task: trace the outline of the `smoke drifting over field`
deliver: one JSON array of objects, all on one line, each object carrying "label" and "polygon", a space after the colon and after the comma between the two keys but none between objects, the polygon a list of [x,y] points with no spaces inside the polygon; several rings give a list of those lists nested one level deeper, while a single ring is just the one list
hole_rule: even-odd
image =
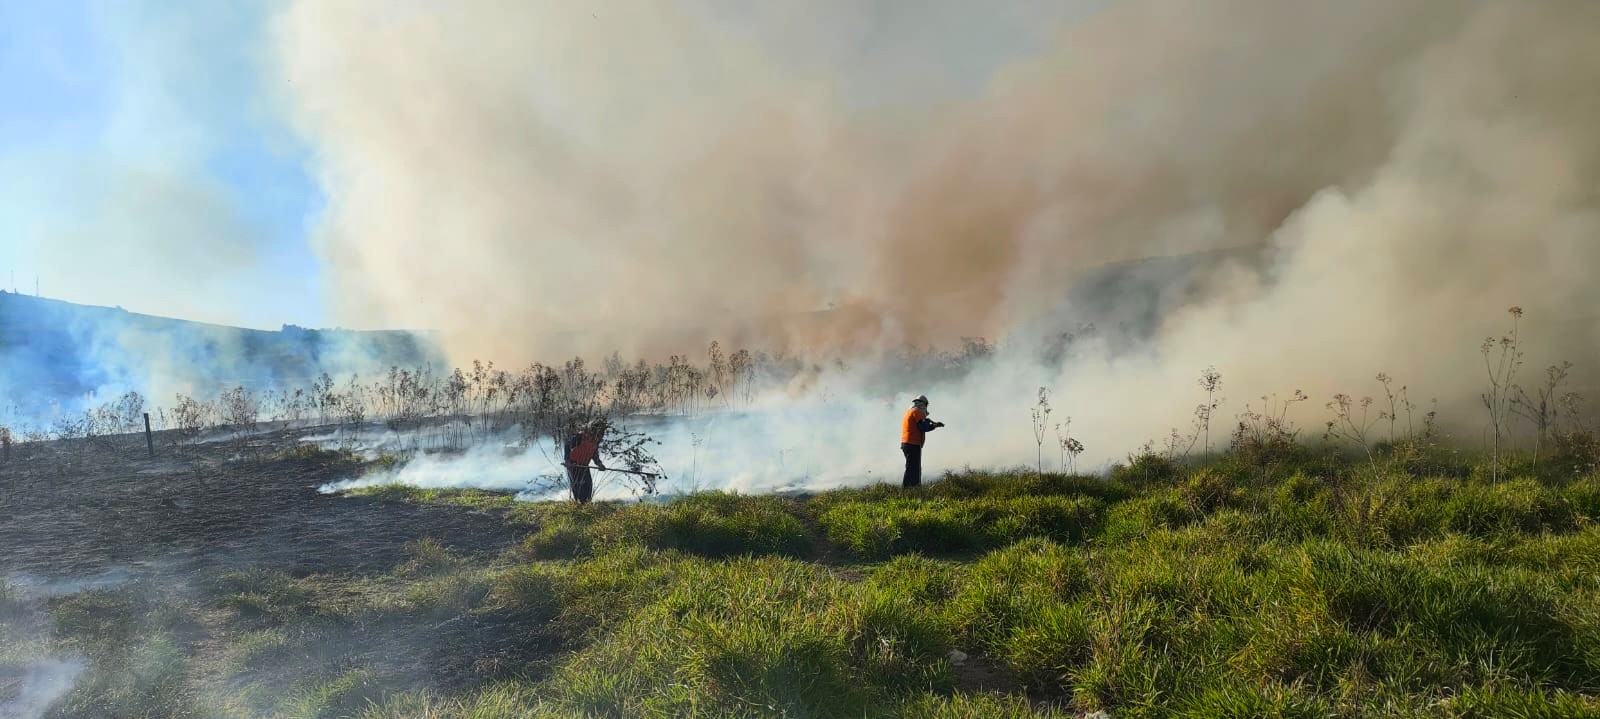
[{"label": "smoke drifting over field", "polygon": [[[916,342],[976,334],[999,336],[1059,298],[1065,278],[1105,261],[1237,246],[1261,246],[1266,270],[1221,277],[1236,300],[1255,299],[1305,264],[1337,280],[1335,292],[1391,295],[1427,314],[1487,294],[1473,309],[1502,309],[1507,299],[1555,304],[1548,273],[1578,264],[1593,155],[1595,52],[1586,41],[1597,14],[1588,3],[1284,3],[1241,0],[1218,5],[1134,2],[1042,20],[1061,29],[1023,32],[1039,13],[1015,7],[999,31],[1039,36],[1023,54],[929,33],[963,15],[975,23],[995,12],[964,4],[880,17],[856,3],[798,4],[744,16],[720,5],[639,3],[601,14],[560,3],[508,12],[497,2],[407,7],[300,4],[279,25],[284,71],[333,200],[320,236],[347,316],[445,328],[483,355],[507,356],[549,344],[560,332],[594,333],[592,350],[608,350],[630,339],[714,327],[730,314],[755,320],[849,303],[896,338]],[[1302,319],[1329,301],[1284,309]]]},{"label": "smoke drifting over field", "polygon": [[[1068,368],[1016,361],[971,387],[937,389],[983,401],[943,406],[973,428],[991,411],[1017,434],[1025,411],[994,401],[1048,383],[1076,416],[1115,443],[1149,435],[1164,413],[1184,413],[1197,371],[1214,363],[1228,380],[1226,415],[1261,393],[1357,391],[1382,369],[1413,385],[1413,397],[1469,402],[1478,392],[1477,342],[1503,329],[1506,306],[1526,307],[1530,365],[1588,357],[1597,346],[1591,270],[1600,264],[1599,47],[1600,7],[1587,2],[1135,2],[901,6],[838,3],[570,5],[296,3],[274,27],[285,88],[331,201],[317,235],[346,320],[440,328],[458,356],[555,357],[567,352],[684,350],[709,334],[824,355],[984,335],[1020,345],[1074,322],[1081,310],[1065,301],[1074,277],[1105,262],[1233,248],[1232,259],[1200,276],[1198,295],[1166,304],[1147,351],[1133,357],[1084,357]],[[1148,303],[1168,287],[1134,285],[1101,303]]]}]

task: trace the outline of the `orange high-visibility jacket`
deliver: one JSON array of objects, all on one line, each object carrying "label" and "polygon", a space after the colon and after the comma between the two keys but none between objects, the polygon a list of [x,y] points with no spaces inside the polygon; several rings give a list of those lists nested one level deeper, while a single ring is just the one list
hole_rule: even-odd
[{"label": "orange high-visibility jacket", "polygon": [[932,429],[932,422],[928,419],[928,415],[924,410],[914,407],[907,411],[903,418],[902,427],[901,444],[920,446],[924,445],[926,432]]}]

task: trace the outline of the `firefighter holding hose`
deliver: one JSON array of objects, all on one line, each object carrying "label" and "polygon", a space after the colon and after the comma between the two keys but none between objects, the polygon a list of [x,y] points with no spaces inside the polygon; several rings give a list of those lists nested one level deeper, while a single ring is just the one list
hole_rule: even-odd
[{"label": "firefighter holding hose", "polygon": [[929,399],[924,395],[915,398],[910,409],[905,414],[902,421],[901,448],[906,461],[902,487],[907,488],[921,486],[921,454],[926,434],[946,425],[929,419]]},{"label": "firefighter holding hose", "polygon": [[590,462],[603,471],[607,469],[601,460],[599,454],[600,443],[607,428],[605,420],[594,420],[578,432],[568,437],[564,444],[564,460],[572,496],[578,503],[588,503],[593,497],[593,479],[589,466]]}]

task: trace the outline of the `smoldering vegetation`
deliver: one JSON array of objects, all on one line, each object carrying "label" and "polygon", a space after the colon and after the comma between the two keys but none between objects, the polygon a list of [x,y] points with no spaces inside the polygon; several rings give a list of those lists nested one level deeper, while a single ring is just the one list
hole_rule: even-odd
[{"label": "smoldering vegetation", "polygon": [[[1502,332],[1440,360],[1440,364],[1477,364],[1480,374],[1476,397],[1438,396],[1376,368],[1365,382],[1318,396],[1295,387],[1244,400],[1233,397],[1235,381],[1212,365],[1163,387],[1137,387],[1135,397],[1117,395],[1106,377],[1146,371],[1150,357],[1124,332],[1106,332],[1089,323],[1044,341],[967,339],[955,350],[906,350],[826,363],[711,343],[700,356],[678,355],[654,364],[613,353],[595,366],[578,357],[559,364],[534,363],[514,372],[480,360],[447,373],[396,367],[370,381],[353,374],[340,382],[325,373],[304,387],[255,392],[241,385],[212,394],[210,402],[179,394],[176,406],[151,408],[134,392],[75,416],[57,418],[48,429],[0,427],[5,461],[48,465],[67,472],[76,454],[98,447],[138,448],[144,413],[152,417],[152,444],[171,454],[218,442],[237,454],[268,455],[285,439],[385,459],[385,471],[328,483],[328,491],[383,484],[521,491],[527,500],[563,497],[560,440],[599,418],[613,424],[602,449],[612,466],[655,473],[663,479],[646,483],[619,474],[602,481],[602,498],[717,489],[750,492],[808,491],[876,482],[896,472],[895,428],[908,396],[924,391],[936,396],[935,412],[959,428],[936,438],[928,456],[934,470],[1031,464],[1038,470],[1106,472],[1113,464],[1153,455],[1176,465],[1203,460],[1234,443],[1276,432],[1331,453],[1357,453],[1419,438],[1450,451],[1593,462],[1595,428],[1584,366],[1561,360],[1539,369],[1528,356],[1542,338],[1520,307],[1513,307],[1499,319],[1478,324]],[[1158,411],[1147,396],[1166,391]],[[1321,384],[1315,371],[1306,372],[1307,386]]]}]

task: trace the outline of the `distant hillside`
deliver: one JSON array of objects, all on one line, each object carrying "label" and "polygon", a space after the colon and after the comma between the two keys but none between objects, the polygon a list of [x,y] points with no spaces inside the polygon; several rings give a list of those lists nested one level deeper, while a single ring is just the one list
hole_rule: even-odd
[{"label": "distant hillside", "polygon": [[326,371],[334,374],[379,372],[393,366],[445,365],[442,349],[429,335],[406,331],[313,330],[288,325],[275,332],[223,326],[132,313],[118,308],[94,307],[0,291],[0,402],[24,411],[53,404],[70,404],[90,393],[104,394],[134,390],[153,394],[187,386],[202,394],[237,384],[255,388],[304,383]]}]

